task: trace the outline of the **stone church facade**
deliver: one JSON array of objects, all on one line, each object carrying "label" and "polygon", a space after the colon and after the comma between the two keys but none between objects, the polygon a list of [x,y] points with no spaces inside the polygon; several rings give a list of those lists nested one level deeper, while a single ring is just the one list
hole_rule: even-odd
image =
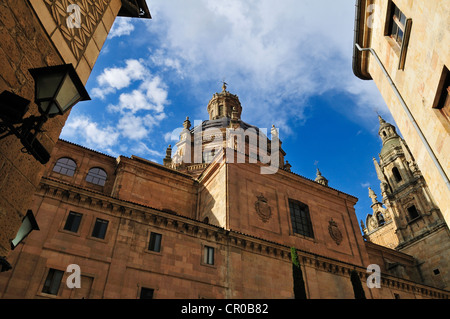
[{"label": "stone church facade", "polygon": [[[223,91],[214,94],[207,107],[210,119],[193,126],[187,118],[174,154],[170,145],[162,165],[136,156],[115,158],[62,140],[57,142],[31,205],[41,230],[33,232],[10,255],[12,270],[0,274],[0,298],[131,298],[264,298],[287,299],[294,298],[291,247],[297,250],[307,297],[312,299],[339,298],[356,298],[350,274],[356,272],[361,282],[366,298],[449,298],[449,291],[422,283],[412,255],[363,240],[354,209],[357,198],[328,186],[328,182],[319,171],[315,181],[291,172],[275,127],[270,130],[271,138],[265,135],[264,131],[241,120],[242,107],[238,97],[227,91],[224,84]],[[69,288],[66,282],[70,274],[66,267],[77,264],[81,272],[81,288]],[[380,288],[370,288],[365,284],[371,274],[366,268],[374,263],[381,268]],[[403,273],[398,273],[387,267],[386,260],[403,265]]]}]

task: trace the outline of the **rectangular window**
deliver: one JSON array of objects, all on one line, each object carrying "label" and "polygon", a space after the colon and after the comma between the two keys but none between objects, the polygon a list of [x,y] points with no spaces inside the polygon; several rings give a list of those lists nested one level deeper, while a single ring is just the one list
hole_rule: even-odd
[{"label": "rectangular window", "polygon": [[447,67],[444,65],[443,69],[439,83],[437,92],[435,100],[433,104],[433,108],[440,109],[441,113],[448,119],[450,119],[450,73]]},{"label": "rectangular window", "polygon": [[161,243],[162,235],[157,233],[153,233],[153,231],[150,235],[148,250],[156,252],[160,252],[161,248]]},{"label": "rectangular window", "polygon": [[108,225],[108,222],[109,221],[98,218],[96,220],[92,234],[92,237],[95,237],[100,239],[104,239]]},{"label": "rectangular window", "polygon": [[144,288],[141,288],[140,297],[140,299],[153,299],[154,289],[146,288],[142,287]]},{"label": "rectangular window", "polygon": [[204,246],[204,263],[210,265],[214,265],[214,247]]},{"label": "rectangular window", "polygon": [[419,217],[420,217],[419,213],[414,205],[411,206],[407,209],[409,214],[410,220],[413,220],[418,218]]},{"label": "rectangular window", "polygon": [[53,269],[49,269],[49,271],[43,287],[42,292],[48,294],[57,295],[60,285],[64,272],[59,270]]},{"label": "rectangular window", "polygon": [[412,24],[412,19],[407,19],[404,13],[391,1],[388,8],[388,13],[385,36],[386,35],[393,39],[400,49],[399,58],[400,56],[399,62],[398,69],[403,70],[405,65],[407,49],[411,32]]},{"label": "rectangular window", "polygon": [[78,231],[82,216],[82,214],[74,212],[71,211],[68,216],[64,227],[64,230],[66,230],[77,233]]},{"label": "rectangular window", "polygon": [[314,236],[310,216],[309,211],[309,207],[305,204],[298,201],[293,200],[289,200],[289,205],[292,225],[294,233],[296,233],[307,237],[314,238]]},{"label": "rectangular window", "polygon": [[391,5],[389,23],[390,21],[389,36],[393,39],[401,46],[403,42],[403,40],[406,24],[406,17],[393,2]]}]

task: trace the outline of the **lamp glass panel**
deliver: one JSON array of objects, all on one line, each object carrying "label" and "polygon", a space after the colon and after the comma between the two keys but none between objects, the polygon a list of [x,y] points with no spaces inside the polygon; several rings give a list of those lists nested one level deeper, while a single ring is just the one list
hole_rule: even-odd
[{"label": "lamp glass panel", "polygon": [[77,88],[74,84],[70,76],[66,76],[63,83],[62,84],[61,88],[56,97],[56,100],[62,109],[62,112],[64,112],[69,108],[73,106],[74,104],[80,100],[81,96]]},{"label": "lamp glass panel", "polygon": [[59,109],[56,103],[52,100],[48,101],[44,101],[39,103],[40,108],[44,111],[45,114],[46,110],[49,110],[48,114],[49,116],[54,115],[60,113]]},{"label": "lamp glass panel", "polygon": [[15,239],[12,240],[12,245],[15,247],[21,242],[23,238],[24,238],[32,231],[33,227],[28,217],[26,217],[23,221],[21,226],[15,238]]},{"label": "lamp glass panel", "polygon": [[54,73],[42,74],[35,78],[36,84],[36,100],[40,100],[53,99],[59,87],[63,77],[66,74],[63,72],[57,72],[59,73]]}]

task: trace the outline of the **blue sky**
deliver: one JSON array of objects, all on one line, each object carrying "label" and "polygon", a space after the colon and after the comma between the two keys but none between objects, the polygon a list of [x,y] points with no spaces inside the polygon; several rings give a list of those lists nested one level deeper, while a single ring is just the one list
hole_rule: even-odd
[{"label": "blue sky", "polygon": [[228,91],[239,96],[243,108],[242,121],[269,130],[273,123],[279,130],[279,135],[293,172],[311,179],[315,178],[316,164],[329,182],[329,186],[360,198],[355,208],[358,221],[371,212],[368,186],[380,195],[379,185],[371,158],[377,157],[382,144],[377,134],[379,126],[377,112],[390,122],[396,125],[373,81],[361,81],[353,75],[351,66],[352,60],[354,11],[354,1],[316,0],[198,0],[194,1],[174,0],[148,0],[153,20],[142,20],[127,18],[117,18],[86,86],[92,100],[76,104],[62,132],[61,138],[113,156],[123,155],[127,156],[136,155],[161,164],[168,144],[174,145],[177,132],[186,117],[190,116],[191,122],[208,119],[206,107],[213,94],[221,91],[222,79],[228,83]]}]

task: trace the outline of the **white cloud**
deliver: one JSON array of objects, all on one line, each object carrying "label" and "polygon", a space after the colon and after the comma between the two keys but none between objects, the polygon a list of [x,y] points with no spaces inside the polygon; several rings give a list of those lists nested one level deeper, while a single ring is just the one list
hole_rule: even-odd
[{"label": "white cloud", "polygon": [[110,126],[100,127],[99,124],[93,121],[88,116],[70,116],[63,129],[61,136],[62,138],[75,139],[88,147],[98,150],[103,150],[112,153],[112,147],[115,146],[119,138],[119,132],[114,128]]},{"label": "white cloud", "polygon": [[120,130],[121,134],[125,137],[133,140],[137,140],[142,139],[147,136],[148,130],[145,126],[144,121],[142,117],[138,117],[128,114],[120,118],[117,128]]},{"label": "white cloud", "polygon": [[136,144],[131,148],[131,152],[134,154],[145,154],[159,158],[161,158],[165,156],[166,155],[161,152],[160,152],[150,149],[145,143],[141,142],[140,142]]},{"label": "white cloud", "polygon": [[118,104],[114,105],[109,105],[109,109],[110,111],[123,113],[130,112],[134,114],[140,111],[152,111],[158,114],[163,113],[166,105],[169,104],[167,87],[158,76],[154,77],[148,74],[145,80],[143,80],[138,89],[133,90],[128,93],[124,93],[120,94]]},{"label": "white cloud", "polygon": [[134,26],[131,21],[133,20],[129,18],[119,17],[117,17],[108,35],[109,39],[110,38],[118,37],[126,35],[130,35],[133,30],[134,32]]},{"label": "white cloud", "polygon": [[207,100],[213,92],[204,92],[204,84],[217,83],[217,90],[221,90],[219,81],[225,78],[232,93],[238,94],[244,107],[243,119],[260,126],[267,127],[274,123],[289,134],[292,121],[301,123],[305,118],[304,112],[308,105],[307,101],[309,97],[333,90],[349,94],[355,99],[355,109],[348,112],[352,117],[356,111],[359,116],[365,116],[364,110],[367,106],[374,107],[380,102],[383,109],[382,99],[377,96],[378,92],[374,86],[359,80],[352,74],[351,61],[353,45],[354,4],[346,1],[286,0],[281,1],[269,0],[231,0],[227,1],[201,0],[195,2],[180,0],[153,0],[152,7],[154,18],[147,31],[155,38],[160,38],[162,48],[152,51],[149,59],[155,64],[175,71],[185,83],[190,81],[195,92],[192,93]]},{"label": "white cloud", "polygon": [[118,67],[106,68],[97,78],[97,82],[99,86],[95,88],[91,91],[93,97],[98,97],[104,99],[108,94],[116,92],[116,90],[120,90],[126,88],[130,86],[132,82],[145,79],[149,73],[142,60],[131,59],[125,61],[126,66],[121,68],[122,67]]},{"label": "white cloud", "polygon": [[364,182],[366,183],[361,183],[361,187],[363,188],[367,188],[371,185],[370,182]]}]

